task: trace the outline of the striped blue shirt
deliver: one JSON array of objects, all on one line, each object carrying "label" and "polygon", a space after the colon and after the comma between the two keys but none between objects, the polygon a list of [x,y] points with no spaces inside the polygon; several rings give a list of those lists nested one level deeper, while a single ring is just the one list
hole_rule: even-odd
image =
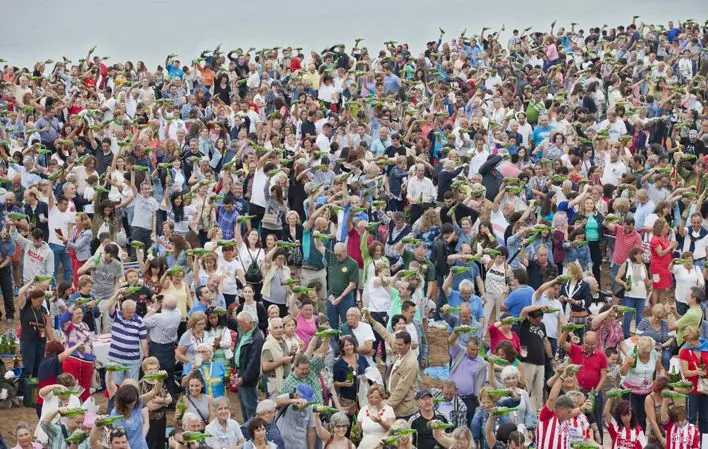
[{"label": "striped blue shirt", "polygon": [[147,332],[145,324],[143,320],[139,315],[135,314],[132,320],[126,322],[121,312],[115,313],[114,320],[111,331],[111,341],[108,355],[111,362],[122,364],[133,364],[140,359],[140,341],[147,339]]}]

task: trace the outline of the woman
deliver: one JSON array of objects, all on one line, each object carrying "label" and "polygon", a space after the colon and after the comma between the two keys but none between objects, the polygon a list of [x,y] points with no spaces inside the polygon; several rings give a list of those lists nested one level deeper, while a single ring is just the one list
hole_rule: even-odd
[{"label": "woman", "polygon": [[314,304],[310,299],[306,298],[302,299],[299,308],[297,304],[297,295],[293,293],[290,299],[290,316],[296,321],[296,333],[306,346],[308,345],[310,340],[317,331],[316,321],[316,317],[314,314]]},{"label": "woman", "polygon": [[[141,271],[144,273],[143,278],[143,286],[150,289],[155,295],[160,294],[162,290],[161,281],[167,268],[163,258],[158,257],[149,260],[145,262],[141,262]],[[144,260],[142,257],[142,250],[138,248],[136,252],[139,261]]]},{"label": "woman", "polygon": [[283,318],[283,327],[284,333],[283,338],[286,346],[289,350],[290,355],[293,356],[297,353],[305,351],[306,346],[302,339],[298,335],[296,331],[297,329],[297,321],[291,316],[289,315]]},{"label": "woman", "polygon": [[195,358],[197,346],[206,343],[211,343],[206,332],[207,320],[204,312],[199,311],[192,314],[187,321],[187,330],[180,337],[175,353],[176,359],[185,364],[192,362]]},{"label": "woman", "polygon": [[287,309],[288,289],[282,282],[291,278],[291,272],[287,264],[288,251],[277,246],[267,252],[262,266],[263,286],[261,292],[263,305],[266,309],[271,305],[277,305],[282,316],[286,315]]},{"label": "woman", "polygon": [[368,405],[360,409],[357,418],[362,431],[362,439],[358,447],[360,449],[373,449],[386,434],[396,419],[393,409],[388,405],[384,404],[385,392],[383,386],[378,384],[370,385],[367,395]]},{"label": "woman", "polygon": [[261,246],[259,235],[257,230],[253,229],[248,232],[245,239],[242,239],[237,226],[237,231],[235,235],[237,241],[238,251],[238,258],[244,273],[245,281],[254,287],[254,291],[260,296],[263,278],[261,268],[265,257],[265,253]]},{"label": "woman", "polygon": [[[205,386],[205,381],[199,370],[193,371],[182,378],[182,384],[184,391],[178,403],[178,407],[183,410],[184,415],[189,413],[199,417],[199,430],[203,431],[208,424],[213,418],[213,411],[212,406],[213,398],[204,392]],[[183,418],[178,415],[178,419]]]},{"label": "woman", "polygon": [[[651,290],[651,279],[648,274],[643,258],[643,248],[634,248],[630,251],[628,259],[625,263],[621,264],[614,281],[624,289],[624,293],[622,305],[626,307],[634,308],[635,325],[643,318],[646,301]],[[630,313],[625,313],[623,319],[623,330],[625,339],[630,337],[630,327],[632,316]]]},{"label": "woman", "polygon": [[145,437],[148,431],[149,421],[149,413],[147,408],[144,408],[140,402],[139,391],[137,387],[131,383],[120,386],[114,396],[114,408],[110,411],[110,416],[122,416],[122,418],[112,424],[115,428],[122,427],[125,431],[131,449],[149,449]]},{"label": "woman", "polygon": [[222,276],[222,290],[227,308],[236,302],[238,291],[237,278],[245,286],[247,283],[244,277],[245,270],[243,270],[241,264],[236,257],[236,247],[232,244],[221,247],[222,253],[217,262],[217,270]]},{"label": "woman", "polygon": [[[537,422],[537,417],[532,405],[529,394],[526,390],[520,387],[521,375],[519,369],[512,365],[506,365],[501,372],[501,380],[503,384],[503,388],[507,390],[511,393],[510,397],[501,399],[496,406],[518,408],[518,410],[509,416],[514,424],[522,424],[527,428],[536,428]],[[490,386],[496,389],[497,385],[496,376],[490,372],[488,377]],[[493,364],[489,363],[490,371],[493,371]]]},{"label": "woman", "polygon": [[513,317],[506,312],[501,314],[499,321],[490,324],[488,328],[490,341],[490,351],[494,353],[498,344],[503,341],[509,341],[512,345],[514,350],[520,353],[521,347],[518,335],[512,329],[512,325],[504,322]]},{"label": "woman", "polygon": [[[411,428],[407,420],[403,419],[397,419],[389,429],[389,431],[382,439],[379,443],[378,447],[392,447],[396,449],[416,449],[413,443],[414,439],[410,433],[405,433],[401,436],[397,433],[404,429],[409,431]],[[392,436],[400,436],[391,446],[386,446],[383,442],[385,438],[391,437]]]},{"label": "woman", "polygon": [[209,447],[218,448],[240,449],[245,445],[246,441],[242,433],[240,425],[230,417],[230,404],[227,397],[220,397],[214,401],[214,412],[215,418],[205,427],[205,433],[212,436],[205,441]]},{"label": "woman", "polygon": [[521,388],[525,388],[525,379],[523,365],[520,360],[519,355],[510,341],[503,340],[498,343],[493,353],[507,362],[504,366],[494,363],[493,361],[489,363],[489,374],[488,378],[490,383],[492,382],[491,378],[492,374],[495,376],[494,383],[503,383],[501,373],[505,365],[514,367],[519,371],[518,386]]},{"label": "woman", "polygon": [[74,285],[78,285],[78,268],[82,266],[91,256],[91,244],[93,240],[92,227],[90,219],[86,213],[81,212],[76,214],[75,218],[76,226],[70,237],[56,234],[63,242],[65,247],[69,250],[69,254],[72,266],[72,273]]},{"label": "woman", "polygon": [[94,333],[90,331],[89,327],[84,321],[84,313],[82,307],[74,304],[63,314],[60,320],[60,325],[66,336],[68,346],[73,346],[77,348],[69,358],[65,359],[62,365],[63,371],[71,374],[76,378],[78,383],[83,389],[81,396],[82,402],[88,399],[93,379],[95,357],[92,344]]},{"label": "woman", "polygon": [[[559,293],[561,298],[565,297],[570,309],[568,314],[570,314],[569,321],[574,324],[586,324],[588,313],[588,309],[592,301],[592,296],[590,286],[584,279],[583,272],[579,264],[571,263],[566,266],[567,272],[571,277],[568,281],[562,284]],[[584,333],[584,329],[575,332],[577,336],[582,339]]]},{"label": "woman", "polygon": [[647,396],[651,393],[651,389],[655,376],[659,376],[664,371],[661,362],[661,358],[655,347],[655,342],[651,337],[643,336],[639,338],[637,345],[637,357],[630,355],[626,356],[620,369],[620,373],[624,378],[622,383],[622,387],[631,391],[629,399],[636,419],[643,429],[645,427],[646,416],[644,410],[644,403]]},{"label": "woman", "polygon": [[161,210],[166,211],[168,220],[174,223],[174,232],[184,237],[190,229],[190,225],[194,225],[192,219],[196,214],[196,209],[191,206],[185,206],[181,190],[165,196]]},{"label": "woman", "polygon": [[439,445],[446,449],[473,449],[475,446],[473,436],[471,430],[466,426],[464,426],[455,428],[450,434],[439,428],[433,429],[433,436]]},{"label": "woman", "polygon": [[[266,187],[265,192],[266,203],[265,214],[261,222],[262,230],[264,235],[271,233],[275,234],[280,241],[283,237],[283,221],[288,211],[288,207],[286,199],[284,195],[283,189],[279,184],[273,185],[269,183]],[[272,180],[280,177],[276,176]]]},{"label": "woman", "polygon": [[574,220],[576,227],[582,227],[585,232],[585,239],[588,243],[593,264],[592,269],[594,277],[599,281],[601,277],[601,271],[602,257],[601,244],[603,233],[602,226],[603,218],[601,213],[596,210],[596,202],[593,198],[589,197],[583,201],[581,210],[575,215]]},{"label": "woman", "polygon": [[202,256],[194,256],[193,269],[193,288],[195,290],[201,286],[207,285],[208,280],[212,275],[217,273],[217,265],[218,259],[216,253],[209,253]]},{"label": "woman", "polygon": [[[282,240],[289,243],[299,243],[303,241],[303,228],[297,211],[291,210],[286,215],[286,225],[283,230]],[[303,262],[302,248],[299,245],[288,249],[287,263],[291,270],[293,276],[297,277]]]},{"label": "woman", "polygon": [[[93,245],[98,246],[98,237],[107,232],[110,236],[112,241],[117,241],[119,233],[121,232],[122,228],[120,217],[116,217],[115,208],[112,202],[107,200],[96,204],[91,228],[92,236],[94,239]],[[98,202],[99,194],[96,197],[96,202]]]},{"label": "woman", "polygon": [[257,322],[260,329],[265,332],[268,326],[268,320],[266,310],[262,302],[256,302],[255,297],[255,291],[253,285],[246,284],[243,288],[242,292],[243,294],[243,302],[236,307],[232,315],[234,322],[235,320],[235,316],[242,311],[247,311],[253,318],[254,322]]},{"label": "woman", "polygon": [[692,286],[697,286],[703,289],[705,284],[705,280],[699,267],[694,265],[694,260],[692,252],[689,251],[682,253],[681,257],[686,262],[682,264],[676,264],[675,259],[671,261],[671,269],[675,278],[675,289],[676,307],[678,314],[682,316],[688,311],[687,297]]},{"label": "woman", "polygon": [[[72,394],[67,396],[57,394],[60,392],[72,390],[76,390],[78,386],[74,377],[68,373],[62,373],[56,377],[56,383],[46,385],[38,391],[38,397],[43,398],[43,405],[39,413],[39,421],[42,422],[46,417],[62,407],[76,408],[81,406],[81,402],[78,395]],[[43,444],[47,443],[48,437],[41,425],[37,425],[34,435],[37,441]],[[55,421],[59,421],[61,417],[55,417]]]},{"label": "woman", "polygon": [[[225,395],[224,378],[226,374],[225,367],[221,362],[213,360],[213,353],[212,344],[204,343],[197,346],[194,360],[184,365],[184,373],[190,374],[199,373],[204,385],[205,393],[214,399]],[[188,382],[185,377],[182,381],[182,387],[187,388]]]},{"label": "woman", "polygon": [[[369,271],[365,284],[362,299],[364,307],[371,313],[372,318],[383,325],[387,324],[392,305],[392,298],[400,295],[395,289],[395,284],[396,278],[390,277],[390,269],[388,259],[382,255],[384,247],[381,242],[375,241],[370,246],[374,255],[378,256],[380,261],[373,263],[374,259],[365,260],[365,270]],[[376,338],[373,345],[373,351],[377,352],[378,348],[381,347],[381,352],[382,360],[386,360],[387,349],[384,338],[380,334],[375,333]]]},{"label": "woman", "polygon": [[[182,314],[183,324],[193,304],[193,300],[191,292],[187,283],[184,279],[185,275],[185,269],[175,268],[170,270],[165,271],[161,280],[161,294],[164,296],[174,296],[177,300],[178,308]],[[180,333],[184,330],[183,326],[180,326]]]},{"label": "woman", "polygon": [[[155,388],[159,388],[159,393],[156,393],[152,399],[145,404],[148,411],[149,430],[146,436],[146,441],[149,447],[153,448],[156,447],[161,448],[165,446],[166,440],[166,425],[167,419],[166,415],[168,406],[172,403],[172,398],[166,387],[161,380],[147,380],[144,378],[140,380],[138,389],[140,394],[144,395],[152,392]],[[145,375],[150,375],[161,374],[159,360],[154,357],[146,357],[141,364],[142,370]]]},{"label": "woman", "polygon": [[699,430],[703,433],[708,432],[708,395],[703,394],[698,388],[699,381],[704,382],[706,374],[706,366],[708,363],[708,342],[700,336],[699,328],[695,326],[689,326],[686,330],[684,335],[686,343],[679,351],[679,358],[681,366],[681,372],[684,378],[694,385],[689,394],[687,405],[688,421],[694,423],[697,419]]},{"label": "woman", "polygon": [[612,348],[617,350],[624,337],[623,331],[621,325],[617,320],[618,310],[618,306],[606,304],[600,308],[598,315],[592,318],[591,326],[593,331],[597,332],[597,350],[604,353],[607,348]]},{"label": "woman", "polygon": [[355,447],[347,437],[350,421],[347,415],[343,412],[338,412],[333,414],[330,419],[330,424],[331,432],[323,427],[319,414],[313,408],[313,414],[317,435],[323,443],[323,448],[332,449],[350,449]]},{"label": "woman", "polygon": [[672,349],[675,339],[670,333],[668,323],[666,319],[669,312],[667,307],[662,304],[655,304],[652,308],[650,317],[644,318],[636,327],[636,334],[638,335],[651,337],[656,342],[656,350],[660,352],[662,364],[665,370],[669,370],[672,353]]},{"label": "woman", "polygon": [[484,316],[491,317],[492,311],[495,310],[495,316],[500,316],[502,307],[507,294],[509,290],[507,279],[511,278],[511,270],[509,264],[507,263],[508,251],[506,247],[497,247],[498,254],[493,259],[486,263],[485,291]]},{"label": "woman", "polygon": [[264,419],[258,416],[256,416],[249,421],[248,428],[249,434],[251,435],[251,439],[247,441],[243,448],[244,449],[277,449],[278,447],[275,443],[268,441],[266,438],[267,429],[268,425]]},{"label": "woman", "polygon": [[340,356],[335,362],[333,368],[333,373],[334,387],[337,388],[341,409],[351,416],[355,415],[359,411],[356,409],[358,381],[364,375],[365,371],[369,364],[365,357],[361,357],[356,351],[356,341],[353,336],[346,335],[340,337],[338,344]]},{"label": "woman", "polygon": [[647,438],[649,443],[658,443],[664,448],[666,444],[664,427],[660,425],[660,411],[664,399],[661,394],[662,391],[667,389],[668,381],[667,377],[663,376],[657,378],[652,385],[652,392],[646,398],[644,405],[644,410],[647,423],[646,432]]},{"label": "woman", "polygon": [[651,259],[650,266],[650,272],[652,276],[653,286],[653,290],[650,301],[652,305],[658,303],[664,303],[666,300],[667,290],[673,286],[673,281],[669,267],[671,262],[672,253],[677,245],[676,241],[669,241],[668,237],[669,229],[668,224],[664,218],[658,218],[653,226],[653,236],[650,242]]},{"label": "woman", "polygon": [[687,312],[677,320],[675,316],[675,310],[667,316],[669,331],[676,331],[676,343],[680,349],[684,342],[684,336],[687,329],[691,326],[695,326],[700,328],[702,323],[704,314],[700,304],[703,296],[703,290],[695,286],[690,288],[686,299],[689,307]]},{"label": "woman", "polygon": [[215,307],[211,306],[206,310],[207,322],[205,330],[206,339],[213,342],[214,354],[213,359],[219,361],[225,366],[229,366],[233,353],[231,349],[232,342],[231,333],[226,324],[225,310],[220,310]]},{"label": "woman", "polygon": [[637,409],[631,407],[630,402],[626,400],[619,401],[613,411],[613,406],[616,400],[615,398],[607,398],[604,409],[604,418],[607,424],[613,448],[633,448],[640,449],[647,445],[647,440],[637,418]]},{"label": "woman", "polygon": [[37,377],[39,366],[44,355],[46,342],[53,339],[53,328],[48,312],[44,307],[44,292],[47,286],[42,287],[42,283],[37,284],[37,288],[29,290],[35,284],[33,280],[23,286],[18,295],[17,304],[20,314],[21,331],[20,336],[20,351],[22,355],[24,368],[23,375],[27,377]]},{"label": "woman", "polygon": [[[38,384],[37,388],[41,391],[46,386],[56,384],[58,378],[62,372],[62,364],[77,348],[78,344],[71,345],[66,348],[58,341],[53,340],[47,343],[44,356],[40,364],[38,371]],[[38,418],[41,416],[42,408],[45,399],[39,394],[35,406]]]},{"label": "woman", "polygon": [[[169,268],[177,267],[181,267],[186,273],[190,272],[191,268],[187,254],[187,251],[191,249],[190,245],[182,235],[178,234],[172,234],[167,240],[167,244],[165,247],[165,251],[163,255],[165,259],[166,263]],[[165,222],[169,225],[172,222]]]},{"label": "woman", "polygon": [[15,426],[15,432],[17,444],[13,449],[42,449],[42,444],[33,441],[33,435],[31,430],[29,424],[22,422],[18,422]]}]

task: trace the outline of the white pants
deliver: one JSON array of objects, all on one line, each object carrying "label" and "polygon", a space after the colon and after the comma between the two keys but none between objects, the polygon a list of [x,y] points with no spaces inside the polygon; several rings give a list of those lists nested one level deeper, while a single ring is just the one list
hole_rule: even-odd
[{"label": "white pants", "polygon": [[531,401],[535,411],[537,411],[543,406],[543,390],[545,369],[544,365],[538,365],[522,362],[523,366],[526,385],[526,388],[529,393]]}]

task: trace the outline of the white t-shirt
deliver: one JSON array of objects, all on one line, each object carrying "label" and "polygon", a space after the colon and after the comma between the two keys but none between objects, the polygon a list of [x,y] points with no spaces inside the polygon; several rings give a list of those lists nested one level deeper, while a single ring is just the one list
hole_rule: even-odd
[{"label": "white t-shirt", "polygon": [[60,229],[64,237],[69,237],[68,224],[75,221],[75,212],[71,212],[69,207],[64,213],[60,212],[56,205],[49,210],[48,224],[50,232],[48,241],[49,243],[64,246],[63,241],[59,240],[54,229]]},{"label": "white t-shirt", "polygon": [[[545,326],[547,337],[556,339],[558,338],[559,316],[560,312],[556,312],[554,313],[544,313],[542,320]],[[534,293],[533,301],[533,305],[544,305],[553,308],[562,309],[562,303],[557,299],[549,299],[545,292],[543,293],[539,299]]]},{"label": "white t-shirt", "polygon": [[111,98],[104,100],[101,106],[102,108],[105,107],[109,108],[103,113],[103,120],[112,120],[114,117],[114,112],[113,112],[115,108],[117,103],[115,98],[111,97]]},{"label": "white t-shirt", "polygon": [[676,280],[675,295],[676,301],[687,305],[687,297],[691,287],[696,286],[703,288],[704,280],[701,272],[698,267],[694,266],[692,270],[688,270],[682,265],[673,265],[673,271]]},{"label": "white t-shirt", "polygon": [[219,257],[217,265],[217,269],[223,277],[223,289],[222,293],[229,295],[235,295],[238,293],[238,289],[236,281],[236,270],[241,268],[240,263],[236,258],[231,261],[226,261],[223,257]]},{"label": "white t-shirt", "polygon": [[258,168],[254,174],[251,196],[251,203],[261,207],[265,208],[266,204],[265,191],[264,191],[268,178],[263,169],[264,168]]},{"label": "white t-shirt", "polygon": [[[373,342],[375,338],[373,331],[371,327],[368,323],[360,322],[359,323],[356,328],[352,328],[351,330],[359,345],[359,346],[363,346],[365,342],[369,340]],[[367,360],[370,366],[375,366],[373,358],[371,355],[364,356]]]}]

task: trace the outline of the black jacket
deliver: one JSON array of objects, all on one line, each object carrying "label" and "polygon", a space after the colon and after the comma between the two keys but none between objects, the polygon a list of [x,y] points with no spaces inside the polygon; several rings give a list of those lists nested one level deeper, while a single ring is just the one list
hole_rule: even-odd
[{"label": "black jacket", "polygon": [[503,159],[497,155],[491,155],[483,165],[479,169],[479,174],[482,175],[482,184],[486,189],[486,198],[491,201],[493,201],[497,195],[504,179],[496,168],[496,167]]},{"label": "black jacket", "polygon": [[261,359],[261,352],[264,341],[264,336],[260,329],[256,328],[241,349],[238,362],[238,375],[243,381],[243,386],[248,387],[254,387],[258,385],[260,377]]}]

